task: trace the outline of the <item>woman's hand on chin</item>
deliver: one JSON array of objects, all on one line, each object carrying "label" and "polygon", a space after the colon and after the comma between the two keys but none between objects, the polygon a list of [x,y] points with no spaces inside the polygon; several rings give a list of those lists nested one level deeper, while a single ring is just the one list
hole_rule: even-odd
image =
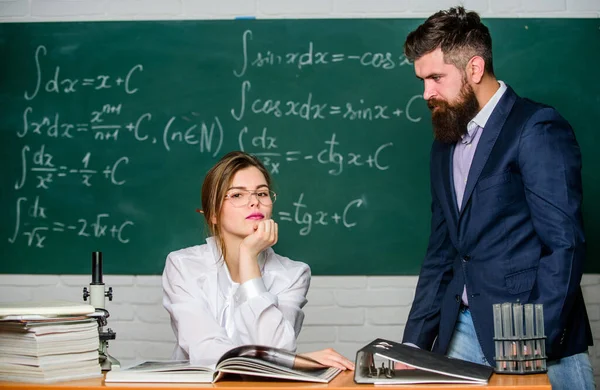
[{"label": "woman's hand on chin", "polygon": [[265,249],[274,245],[278,239],[278,225],[274,220],[270,219],[257,221],[254,227],[254,232],[245,238],[240,245],[240,254],[245,251],[248,255],[255,257]]}]

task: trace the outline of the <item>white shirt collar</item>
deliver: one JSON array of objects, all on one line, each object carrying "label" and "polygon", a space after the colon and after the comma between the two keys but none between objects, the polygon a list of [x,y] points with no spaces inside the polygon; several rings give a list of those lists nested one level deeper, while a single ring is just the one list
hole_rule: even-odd
[{"label": "white shirt collar", "polygon": [[491,115],[507,88],[506,84],[502,81],[498,80],[500,86],[496,92],[486,104],[473,119],[469,122],[468,127],[468,132],[470,128],[474,129],[476,125],[477,126],[484,128]]},{"label": "white shirt collar", "polygon": [[500,87],[486,104],[471,121],[467,124],[467,133],[462,135],[460,143],[466,144],[470,144],[473,140],[479,129],[483,129],[496,106],[507,88],[503,81],[498,80]]}]

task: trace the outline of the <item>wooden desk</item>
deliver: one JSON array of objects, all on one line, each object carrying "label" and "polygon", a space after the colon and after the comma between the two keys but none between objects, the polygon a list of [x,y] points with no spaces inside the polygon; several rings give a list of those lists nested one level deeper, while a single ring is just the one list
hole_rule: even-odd
[{"label": "wooden desk", "polygon": [[[80,380],[44,385],[28,383],[0,382],[0,388],[14,390],[31,390],[35,389],[50,390],[131,390],[135,389],[168,390],[179,388],[218,388],[232,390],[244,390],[264,388],[272,390],[307,389],[317,388],[331,390],[342,390],[363,388],[373,388],[373,385],[359,385],[353,382],[353,372],[343,372],[328,384],[320,384],[297,382],[288,382],[274,381],[270,382],[258,381],[221,381],[215,384],[143,383],[111,383],[105,384],[102,378]],[[389,385],[376,386],[378,389],[395,390],[417,389],[422,390],[457,389],[471,388],[478,390],[482,389],[503,390],[531,389],[538,390],[552,390],[546,374],[524,375],[501,375],[493,374],[488,385],[484,386],[480,385],[450,384]]]}]

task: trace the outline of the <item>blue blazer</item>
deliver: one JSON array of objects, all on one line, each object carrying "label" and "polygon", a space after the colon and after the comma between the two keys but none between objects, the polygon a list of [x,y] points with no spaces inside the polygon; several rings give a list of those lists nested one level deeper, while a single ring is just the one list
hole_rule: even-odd
[{"label": "blue blazer", "polygon": [[470,309],[478,339],[487,360],[494,366],[493,304],[506,302],[543,303],[547,354],[551,360],[586,351],[593,340],[580,286],[585,249],[581,210],[582,192],[580,150],[571,127],[554,109],[519,97],[509,86],[483,129],[470,169],[460,213],[454,190],[452,160],[454,145],[434,141],[431,151],[430,170],[432,206],[431,229],[427,252],[422,265],[414,300],[405,329],[403,341],[441,353],[446,353],[453,333],[460,307],[463,286],[466,285]]}]

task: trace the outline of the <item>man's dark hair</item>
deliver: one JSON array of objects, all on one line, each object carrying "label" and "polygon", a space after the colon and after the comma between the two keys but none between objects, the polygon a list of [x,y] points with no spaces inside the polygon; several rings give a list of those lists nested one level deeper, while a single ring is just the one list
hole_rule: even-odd
[{"label": "man's dark hair", "polygon": [[455,66],[460,70],[464,71],[469,60],[474,56],[481,56],[485,62],[485,71],[494,76],[492,60],[492,40],[488,28],[482,23],[478,14],[472,11],[468,12],[461,6],[435,13],[431,16],[421,25],[407,36],[404,46],[405,55],[412,62],[433,51],[439,47],[444,55],[444,61]]}]

